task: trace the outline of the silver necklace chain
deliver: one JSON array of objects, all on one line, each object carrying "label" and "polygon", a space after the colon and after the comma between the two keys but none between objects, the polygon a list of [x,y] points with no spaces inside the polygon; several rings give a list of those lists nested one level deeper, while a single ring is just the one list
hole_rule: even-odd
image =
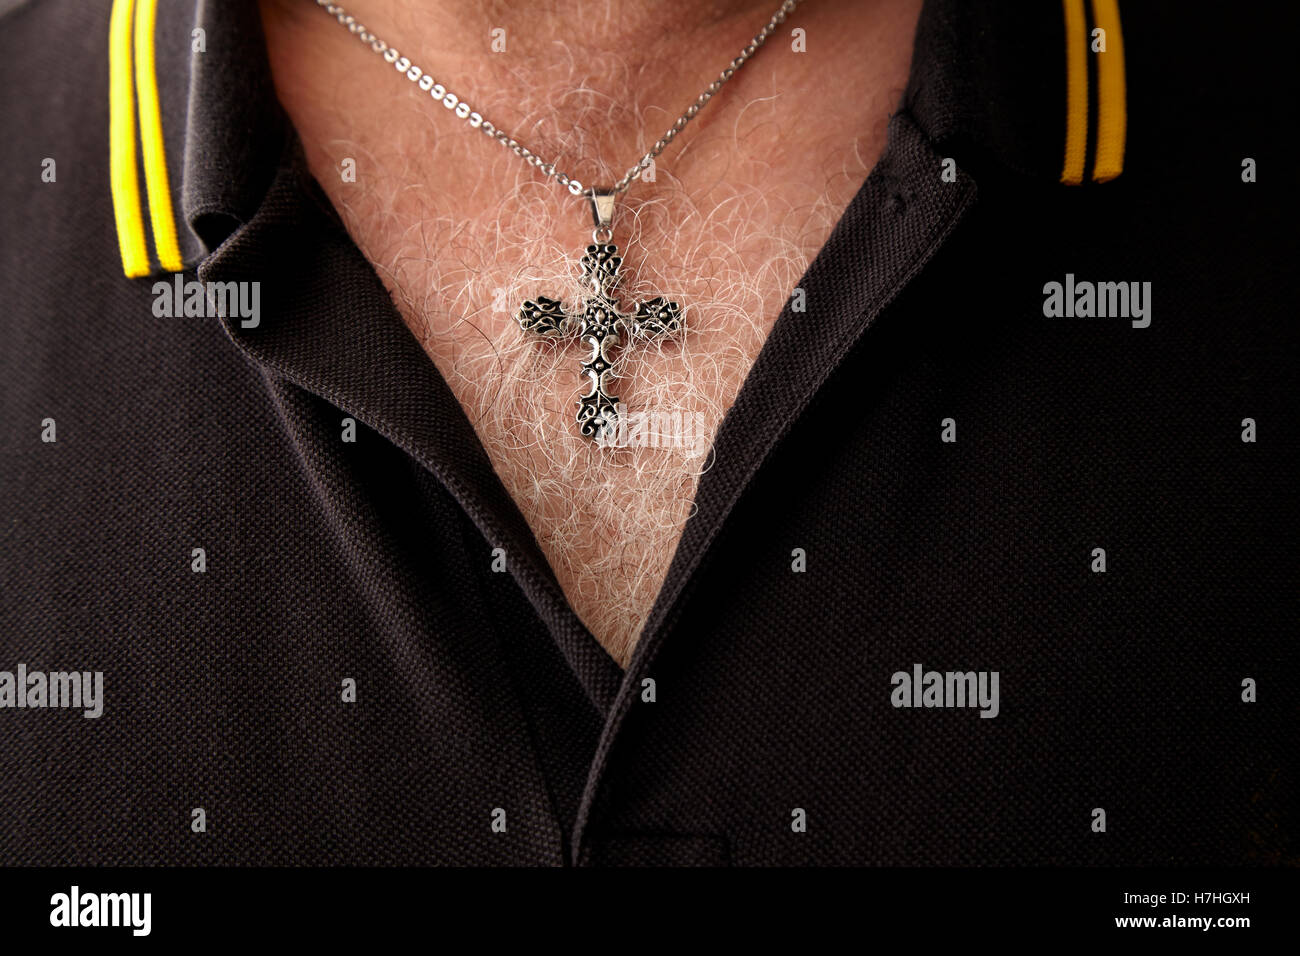
[{"label": "silver necklace chain", "polygon": [[[562,172],[487,119],[464,99],[437,82],[432,74],[418,66],[359,22],[340,5],[326,0],[316,0],[317,4],[408,79],[472,128],[480,130],[505,146],[529,164],[576,196],[594,198],[597,192]],[[598,192],[607,195],[620,195],[628,189],[722,87],[767,40],[801,0],[785,0],[766,24],[705,90],[696,99],[645,155],[613,186]]]}]

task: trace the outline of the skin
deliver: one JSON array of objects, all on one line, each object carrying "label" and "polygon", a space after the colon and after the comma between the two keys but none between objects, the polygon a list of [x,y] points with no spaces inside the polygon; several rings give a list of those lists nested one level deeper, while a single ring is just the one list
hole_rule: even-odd
[{"label": "skin", "polygon": [[[521,301],[544,294],[577,305],[576,260],[592,237],[588,207],[427,97],[308,0],[262,0],[263,20],[278,94],[304,142],[310,168],[389,291],[405,322],[448,382],[533,531],[576,612],[615,659],[625,666],[662,583],[709,457],[693,439],[681,447],[598,448],[577,435],[573,420],[582,345],[528,341],[514,318]],[[631,411],[676,412],[699,426],[699,438],[710,443],[783,306],[884,149],[886,124],[906,83],[920,0],[808,0],[685,129],[657,161],[654,182],[636,182],[618,205],[614,239],[625,259],[618,297],[624,309],[657,293],[686,305],[686,331],[673,339],[633,342],[613,390]],[[674,0],[552,0],[539,4],[454,4],[449,0],[353,0],[348,11],[521,142],[584,184],[614,182],[640,157],[770,17],[776,0],[718,0],[710,5]],[[806,53],[791,49],[794,27],[805,30]],[[344,158],[356,160],[356,182],[339,175]],[[493,29],[505,29],[506,51],[492,51]]]}]

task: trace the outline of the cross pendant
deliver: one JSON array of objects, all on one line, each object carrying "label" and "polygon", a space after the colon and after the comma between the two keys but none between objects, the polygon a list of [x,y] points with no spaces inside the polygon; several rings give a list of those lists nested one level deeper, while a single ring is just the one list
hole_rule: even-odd
[{"label": "cross pendant", "polygon": [[597,229],[581,260],[583,282],[591,292],[583,298],[581,312],[567,313],[559,301],[542,296],[525,302],[518,313],[519,324],[527,332],[554,337],[570,334],[576,328],[577,337],[592,350],[580,368],[590,381],[590,391],[579,399],[576,419],[582,436],[593,438],[613,429],[619,417],[619,399],[609,391],[612,380],[617,377],[615,349],[629,334],[652,335],[675,332],[681,325],[681,311],[677,303],[660,296],[638,303],[632,313],[621,313],[612,298],[622,261],[617,246],[608,241],[608,217]]}]

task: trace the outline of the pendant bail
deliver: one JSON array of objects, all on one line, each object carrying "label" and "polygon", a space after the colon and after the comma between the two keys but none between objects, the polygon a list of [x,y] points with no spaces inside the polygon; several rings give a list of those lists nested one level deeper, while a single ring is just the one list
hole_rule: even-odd
[{"label": "pendant bail", "polygon": [[591,206],[595,229],[594,236],[606,235],[606,239],[612,236],[612,221],[616,197],[616,193],[611,189],[593,187],[588,196]]}]

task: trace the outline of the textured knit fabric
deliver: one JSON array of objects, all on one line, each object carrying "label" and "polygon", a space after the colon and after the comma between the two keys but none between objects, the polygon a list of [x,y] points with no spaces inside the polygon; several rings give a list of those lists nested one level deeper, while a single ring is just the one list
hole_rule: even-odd
[{"label": "textured knit fabric", "polygon": [[[908,92],[890,124],[888,148],[801,282],[807,311],[784,310],[717,437],[715,458],[629,669],[624,674],[579,621],[456,400],[306,169],[299,141],[275,102],[254,3],[165,4],[158,26],[162,113],[188,279],[262,282],[261,320],[155,317],[153,279],[124,279],[108,199],[108,2],[33,0],[0,18],[0,158],[0,669],[103,671],[104,714],[0,707],[0,863],[600,865],[1296,863],[1296,283],[1290,119],[1274,108],[1296,98],[1285,29],[1256,8],[1217,11],[1210,27],[1174,2],[1123,4],[1129,136],[1123,175],[1108,184],[1060,185],[1066,93],[1060,5],[933,1],[922,12]],[[1044,284],[1078,279],[1151,282],[1151,323],[1044,316]],[[894,707],[894,673],[998,671],[1000,712]],[[492,548],[506,549],[509,574],[492,573]],[[206,52],[189,54],[194,26],[206,30]],[[339,440],[345,417],[359,422],[356,443]],[[57,159],[57,181],[41,182],[43,158]],[[1242,182],[1244,158],[1257,161],[1258,182]]]}]

